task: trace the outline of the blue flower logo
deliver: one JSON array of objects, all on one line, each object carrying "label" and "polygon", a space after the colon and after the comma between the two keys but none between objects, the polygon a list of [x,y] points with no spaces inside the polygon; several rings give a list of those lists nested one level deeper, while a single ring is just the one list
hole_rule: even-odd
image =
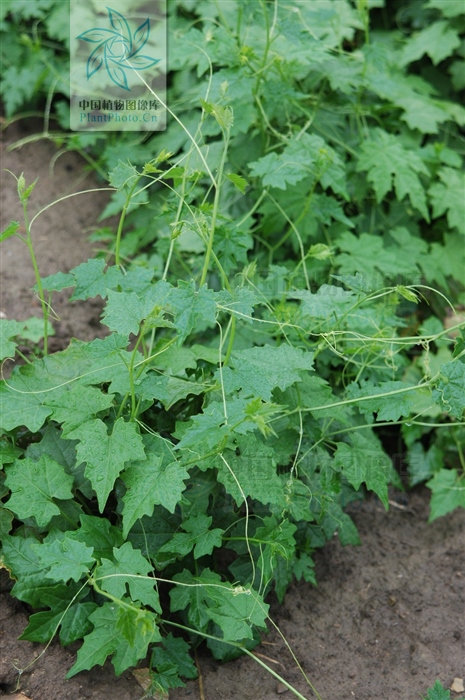
[{"label": "blue flower logo", "polygon": [[132,34],[128,23],[123,15],[107,6],[110,24],[113,29],[108,29],[99,27],[85,31],[76,38],[81,39],[92,44],[98,44],[88,58],[86,71],[88,81],[104,64],[108,75],[114,84],[121,88],[130,91],[125,70],[143,70],[158,63],[161,59],[156,59],[139,53],[147,42],[150,34],[150,22],[148,17]]}]

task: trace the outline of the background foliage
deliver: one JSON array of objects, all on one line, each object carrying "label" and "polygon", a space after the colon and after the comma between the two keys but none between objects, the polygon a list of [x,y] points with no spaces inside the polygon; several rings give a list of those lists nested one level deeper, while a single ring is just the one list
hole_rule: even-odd
[{"label": "background foliage", "polygon": [[[2,480],[0,519],[3,561],[16,581],[12,594],[36,608],[23,638],[43,642],[58,632],[63,644],[85,639],[69,676],[111,657],[117,674],[151,653],[154,686],[165,690],[196,674],[187,647],[205,639],[215,657],[223,660],[254,647],[268,619],[267,593],[273,588],[280,601],[293,577],[315,583],[312,554],[337,532],[343,544],[358,544],[356,527],[343,508],[371,489],[388,508],[388,487],[426,483],[432,492],[431,520],[465,504],[464,462],[465,330],[459,311],[464,304],[465,210],[463,165],[465,8],[454,0],[385,2],[381,0],[209,1],[169,1],[171,118],[167,131],[153,136],[67,133],[67,21],[62,2],[2,2],[4,68],[1,89],[7,118],[27,109],[45,109],[47,133],[64,149],[78,149],[99,174],[107,174],[115,193],[101,218],[121,213],[119,232],[100,227],[93,237],[108,246],[109,254],[37,283],[44,296],[70,286],[73,300],[99,296],[106,300],[102,320],[110,335],[87,344],[75,339],[63,352],[25,360],[0,387]],[[2,320],[1,358],[13,358],[27,332],[25,324]],[[25,208],[30,191],[20,179],[17,192]],[[185,637],[173,636],[169,629],[184,629]],[[2,236],[17,235],[14,224]]]}]

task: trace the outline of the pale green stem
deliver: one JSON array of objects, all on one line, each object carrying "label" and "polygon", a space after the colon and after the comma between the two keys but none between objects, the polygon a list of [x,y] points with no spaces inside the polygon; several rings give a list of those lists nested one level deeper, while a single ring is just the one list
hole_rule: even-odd
[{"label": "pale green stem", "polygon": [[26,235],[26,239],[24,239],[29,251],[34,271],[39,297],[41,304],[43,316],[44,329],[43,330],[44,356],[48,355],[48,325],[49,307],[45,299],[41,277],[38,266],[33,245],[29,220],[27,209],[27,199],[23,203],[23,207]]},{"label": "pale green stem", "polygon": [[[240,644],[232,641],[226,641],[202,631],[198,631],[178,623],[176,623],[170,620],[163,619],[161,621],[163,624],[167,624],[188,632],[197,634],[202,637],[216,641],[220,641],[239,649],[249,656],[280,682],[284,685],[300,700],[309,700],[304,696],[283,678],[266,664],[257,656]],[[322,700],[320,696],[316,695],[321,700]]]},{"label": "pale green stem", "polygon": [[212,252],[217,218],[218,214],[219,204],[224,167],[225,166],[229,143],[229,131],[226,131],[225,138],[225,143],[221,160],[218,172],[218,176],[215,187],[215,194],[212,217],[210,233],[206,251],[202,273],[199,285],[201,288],[205,283],[208,272],[210,260]]},{"label": "pale green stem", "polygon": [[129,191],[120,217],[116,238],[115,247],[115,264],[119,266],[120,264],[120,245],[124,223],[130,202],[141,176],[140,176],[135,179],[135,181],[133,185]]}]

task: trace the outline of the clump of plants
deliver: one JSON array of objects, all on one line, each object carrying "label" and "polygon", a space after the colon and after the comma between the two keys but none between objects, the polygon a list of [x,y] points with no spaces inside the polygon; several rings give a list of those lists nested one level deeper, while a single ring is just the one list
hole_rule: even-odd
[{"label": "clump of plants", "polygon": [[[463,177],[460,138],[465,112],[458,102],[463,16],[457,3],[409,4],[403,34],[390,26],[375,2],[294,3],[291,7],[280,2],[194,3],[187,0],[171,3],[172,58],[171,123],[166,132],[116,153],[110,141],[95,157],[108,167],[113,199],[104,214],[122,212],[116,233],[102,228],[95,237],[108,241],[110,253],[43,279],[35,261],[27,205],[33,186],[17,175],[29,246],[44,314],[42,357],[24,357],[0,387],[1,419],[0,526],[2,563],[15,581],[12,594],[36,609],[22,638],[45,643],[57,634],[63,644],[84,640],[69,676],[111,659],[117,674],[149,656],[154,690],[167,691],[197,674],[188,650],[205,640],[217,660],[252,651],[269,622],[267,595],[272,589],[281,602],[293,578],[315,583],[313,553],[336,533],[343,544],[358,544],[357,529],[344,507],[371,490],[388,508],[390,484],[403,487],[379,436],[395,425],[406,446],[405,477],[411,486],[425,481],[432,492],[430,520],[464,505],[465,326],[457,310],[463,302]],[[63,352],[47,353],[48,320],[55,290],[72,289],[70,302],[100,296],[106,303],[101,317],[109,335],[89,343],[74,338]],[[13,361],[25,324],[1,320],[1,360]],[[451,75],[446,90],[435,78],[438,64]],[[0,240],[18,234],[18,222],[11,223]]]},{"label": "clump of plants", "polygon": [[438,679],[434,685],[428,689],[428,693],[424,700],[450,700],[450,690],[446,690]]}]

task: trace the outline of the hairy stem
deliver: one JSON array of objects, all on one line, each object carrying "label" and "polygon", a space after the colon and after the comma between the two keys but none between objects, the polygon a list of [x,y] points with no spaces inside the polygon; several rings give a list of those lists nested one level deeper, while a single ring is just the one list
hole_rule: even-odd
[{"label": "hairy stem", "polygon": [[210,230],[201,278],[199,282],[201,288],[205,283],[209,268],[210,260],[212,253],[217,217],[218,213],[224,167],[226,162],[229,143],[229,130],[226,130],[225,137],[225,143],[221,160],[219,167],[215,190],[215,194],[212,217]]},{"label": "hairy stem", "polygon": [[36,281],[39,299],[41,303],[43,319],[43,333],[44,353],[45,357],[48,353],[48,319],[50,311],[49,306],[46,302],[40,273],[38,266],[31,235],[31,230],[27,208],[27,198],[22,201],[23,207],[24,218],[26,233],[26,239],[24,239],[29,251]]},{"label": "hairy stem", "polygon": [[124,223],[129,205],[132,198],[135,190],[139,182],[141,176],[139,176],[135,181],[129,191],[126,198],[120,218],[117,231],[115,246],[115,264],[119,266],[120,264],[120,246],[122,234]]}]

